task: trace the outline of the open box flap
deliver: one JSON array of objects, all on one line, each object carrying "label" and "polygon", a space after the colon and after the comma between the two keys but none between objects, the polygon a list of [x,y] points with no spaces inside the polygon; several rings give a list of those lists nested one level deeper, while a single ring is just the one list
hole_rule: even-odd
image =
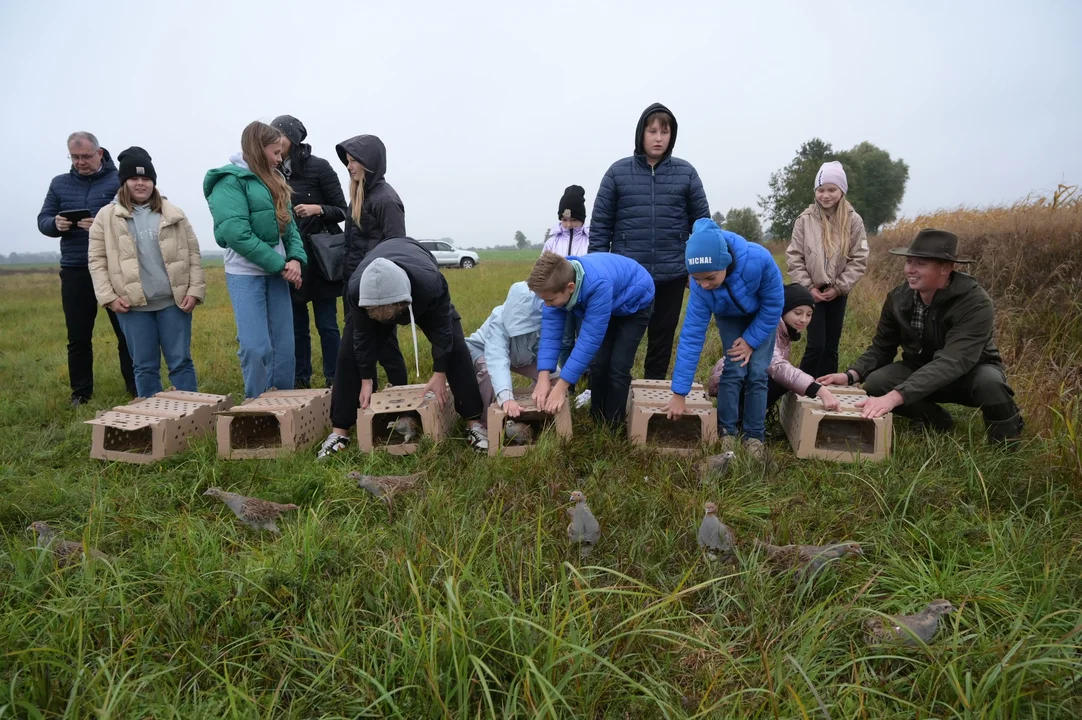
[{"label": "open box flap", "polygon": [[83,422],[88,424],[121,429],[130,431],[155,426],[161,423],[165,418],[114,411],[106,411],[95,418]]}]

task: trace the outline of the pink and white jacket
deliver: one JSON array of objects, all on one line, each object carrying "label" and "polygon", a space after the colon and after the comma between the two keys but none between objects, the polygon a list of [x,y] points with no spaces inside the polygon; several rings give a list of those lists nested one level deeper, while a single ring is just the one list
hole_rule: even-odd
[{"label": "pink and white jacket", "polygon": [[562,224],[557,224],[552,230],[549,238],[544,244],[542,252],[553,252],[565,257],[586,255],[588,251],[589,237],[589,226],[584,226],[580,228],[575,228],[570,230],[563,228]]},{"label": "pink and white jacket", "polygon": [[[788,362],[792,344],[788,327],[782,319],[778,324],[772,358],[768,370],[768,376],[780,385],[799,395],[814,397],[821,386],[813,377]],[[724,355],[713,367],[706,389],[711,397],[716,397],[721,375],[724,367],[725,359]]]}]

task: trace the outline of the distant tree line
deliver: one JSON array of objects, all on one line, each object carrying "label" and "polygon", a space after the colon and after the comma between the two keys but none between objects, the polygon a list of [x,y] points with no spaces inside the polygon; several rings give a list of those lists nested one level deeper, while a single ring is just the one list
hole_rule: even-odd
[{"label": "distant tree line", "polygon": [[37,264],[59,264],[60,258],[60,253],[54,252],[20,253],[13,252],[8,255],[4,255],[0,254],[0,265]]}]

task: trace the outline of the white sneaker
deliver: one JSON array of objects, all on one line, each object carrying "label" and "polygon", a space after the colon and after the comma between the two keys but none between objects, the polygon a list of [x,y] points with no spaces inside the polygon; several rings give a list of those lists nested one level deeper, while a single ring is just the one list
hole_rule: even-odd
[{"label": "white sneaker", "polygon": [[481,425],[467,425],[467,441],[468,445],[478,452],[483,453],[487,453],[489,447],[487,435],[487,431]]},{"label": "white sneaker", "polygon": [[332,432],[321,446],[317,454],[317,459],[325,458],[349,448],[349,437]]},{"label": "white sneaker", "polygon": [[591,396],[591,389],[587,389],[575,397],[574,401],[574,405],[577,409],[583,407],[590,402]]}]

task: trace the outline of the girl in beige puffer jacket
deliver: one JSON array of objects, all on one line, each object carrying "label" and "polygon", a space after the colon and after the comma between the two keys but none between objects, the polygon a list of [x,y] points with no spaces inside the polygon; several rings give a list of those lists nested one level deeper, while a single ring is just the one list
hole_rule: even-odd
[{"label": "girl in beige puffer jacket", "polygon": [[98,213],[90,230],[88,264],[98,302],[115,312],[132,356],[137,392],[142,397],[149,397],[161,391],[160,364],[164,353],[171,381],[178,390],[197,391],[197,380],[190,352],[191,314],[195,306],[204,299],[205,285],[198,242],[189,222],[181,210],[162,198],[156,186],[156,175],[149,155],[142,148],[132,147],[118,155],[120,187],[115,201]]},{"label": "girl in beige puffer jacket", "polygon": [[801,370],[815,378],[837,372],[839,346],[848,295],[863,275],[867,267],[868,245],[863,220],[846,199],[848,185],[844,170],[838,161],[823,163],[815,178],[815,201],[796,220],[786,254],[789,279],[809,289],[816,304],[811,324],[807,328],[808,343],[800,366]]}]

